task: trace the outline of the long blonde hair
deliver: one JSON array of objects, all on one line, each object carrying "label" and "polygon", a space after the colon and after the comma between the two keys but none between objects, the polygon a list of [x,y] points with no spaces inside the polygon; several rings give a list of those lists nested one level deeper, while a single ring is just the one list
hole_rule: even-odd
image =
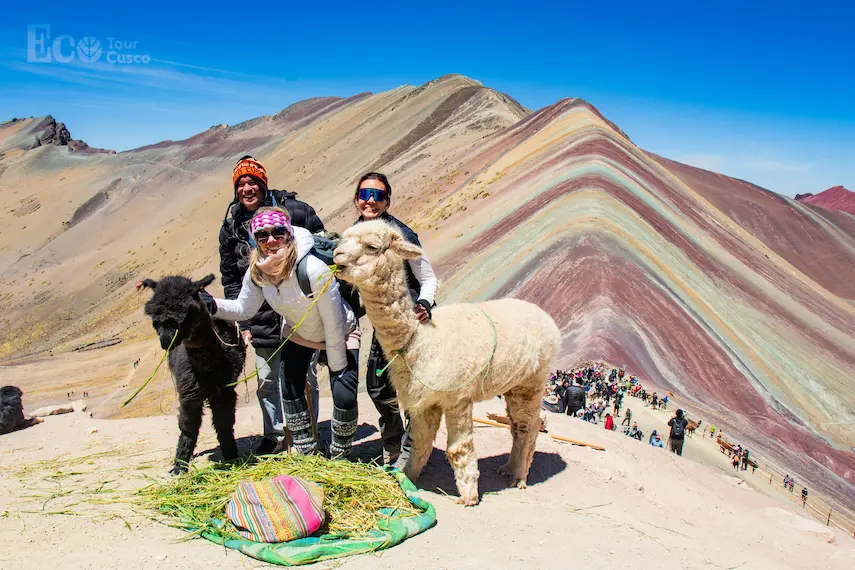
[{"label": "long blonde hair", "polygon": [[[278,286],[289,277],[297,263],[297,253],[296,242],[292,233],[285,246],[286,250],[277,263],[265,271],[258,266],[267,258],[262,253],[259,244],[251,251],[249,262],[249,269],[251,278],[258,286],[269,285]],[[276,211],[282,213],[290,218],[289,213],[282,207],[263,207],[258,209],[255,215],[271,211]]]}]

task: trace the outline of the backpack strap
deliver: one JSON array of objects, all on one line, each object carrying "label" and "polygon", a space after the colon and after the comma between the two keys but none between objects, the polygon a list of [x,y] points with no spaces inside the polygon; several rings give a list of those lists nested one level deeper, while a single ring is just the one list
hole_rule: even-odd
[{"label": "backpack strap", "polygon": [[300,288],[305,295],[311,297],[313,293],[307,271],[308,256],[313,255],[313,250],[310,250],[298,263],[296,267],[296,275]]}]

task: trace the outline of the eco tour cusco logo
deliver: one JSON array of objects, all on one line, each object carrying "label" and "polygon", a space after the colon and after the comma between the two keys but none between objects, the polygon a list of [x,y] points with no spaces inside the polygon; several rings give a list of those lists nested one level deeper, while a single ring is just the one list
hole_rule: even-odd
[{"label": "eco tour cusco logo", "polygon": [[139,42],[109,37],[104,44],[95,36],[85,36],[76,40],[72,35],[64,34],[51,38],[50,25],[28,25],[27,61],[33,63],[70,63],[76,59],[83,63],[91,64],[102,60],[110,64],[148,64],[152,58],[147,54],[139,53],[138,46]]}]

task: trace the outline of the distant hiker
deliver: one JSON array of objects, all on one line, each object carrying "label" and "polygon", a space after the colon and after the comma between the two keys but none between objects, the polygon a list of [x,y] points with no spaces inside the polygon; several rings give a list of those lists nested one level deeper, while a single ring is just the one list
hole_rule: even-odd
[{"label": "distant hiker", "polygon": [[614,404],[613,408],[615,417],[620,417],[619,412],[621,407],[623,395],[619,392],[617,392],[614,397]]},{"label": "distant hiker", "polygon": [[604,428],[609,431],[613,431],[615,428],[614,420],[611,414],[606,413],[605,415],[605,419]]},{"label": "distant hiker", "polygon": [[[409,457],[410,451],[409,439],[406,435],[398,404],[397,396],[388,372],[382,373],[387,365],[387,359],[375,334],[372,339],[366,375],[367,391],[380,415],[379,424],[383,448],[384,463],[402,466]],[[389,213],[392,199],[392,188],[386,176],[380,173],[370,172],[362,176],[357,185],[353,201],[359,216],[354,225],[365,221],[382,220],[400,229],[406,241],[421,247],[418,235],[407,225]],[[416,315],[421,323],[429,323],[438,284],[432,265],[426,256],[422,255],[419,259],[407,260],[405,267],[408,288],[414,305]]]},{"label": "distant hiker", "polygon": [[575,383],[567,388],[565,392],[564,399],[565,413],[571,416],[575,415],[581,409],[585,408],[586,400],[586,392],[579,384],[578,378]]},{"label": "distant hiker", "polygon": [[627,408],[624,419],[622,420],[621,425],[625,425],[629,426],[631,423],[632,413],[631,409]]},{"label": "distant hiker", "polygon": [[[282,428],[280,412],[292,435],[295,449],[303,455],[318,452],[317,434],[313,428],[306,396],[307,373],[315,351],[324,350],[327,357],[333,401],[332,438],[329,451],[332,457],[346,457],[350,454],[357,424],[358,355],[360,340],[357,320],[351,307],[341,297],[337,280],[333,279],[329,268],[321,259],[310,254],[315,242],[308,229],[292,226],[286,210],[280,207],[264,207],[257,210],[250,220],[250,227],[256,248],[252,253],[236,300],[216,299],[215,318],[242,321],[256,314],[266,301],[284,319],[286,327],[302,322],[282,348],[279,368],[281,381],[264,399],[265,425],[272,435]],[[298,283],[296,267],[306,257],[307,276],[314,296],[329,282],[328,289],[313,302]]]},{"label": "distant hiker", "polygon": [[808,491],[806,487],[803,487],[801,494],[803,505],[804,506],[805,505],[808,498]]},{"label": "distant hiker", "polygon": [[661,434],[655,433],[655,429],[651,438],[650,445],[654,447],[660,448],[664,448],[664,443],[663,443],[661,438]]},{"label": "distant hiker", "polygon": [[783,480],[783,487],[786,489],[789,485],[790,481],[790,477],[789,474],[786,474]]},{"label": "distant hiker", "polygon": [[669,420],[667,425],[671,427],[669,439],[669,446],[671,452],[681,456],[684,442],[685,433],[685,429],[688,423],[684,416],[682,408],[675,411],[675,416]]},{"label": "distant hiker", "polygon": [[555,395],[558,399],[558,405],[559,413],[566,413],[566,401],[565,396],[566,392],[570,385],[569,379],[564,379],[561,384],[561,385],[556,388]]},{"label": "distant hiker", "polygon": [[639,430],[637,423],[633,423],[632,427],[628,433],[629,437],[636,439],[641,441],[643,437],[643,434],[641,430]]},{"label": "distant hiker", "polygon": [[[260,162],[248,155],[241,158],[234,166],[232,177],[234,195],[223,220],[219,235],[220,270],[226,299],[237,299],[250,263],[250,255],[257,248],[248,224],[260,207],[276,206],[286,209],[289,215],[289,223],[314,233],[324,230],[324,225],[311,206],[297,199],[294,192],[269,189],[266,170]],[[265,300],[256,314],[239,324],[243,341],[254,346],[256,357],[255,364],[258,371],[258,384],[257,397],[262,410],[264,437],[254,451],[258,455],[271,454],[285,435],[282,407],[282,396],[286,391],[284,385],[285,380],[280,369],[284,349],[274,355],[281,342],[282,320]],[[317,380],[311,373],[309,379],[313,394],[313,404],[317,407]],[[316,370],[316,355],[309,367],[309,371]]]},{"label": "distant hiker", "polygon": [[749,455],[750,453],[748,449],[745,449],[742,454],[741,462],[742,464],[742,468],[741,466],[742,471],[746,471],[748,466]]},{"label": "distant hiker", "polygon": [[738,444],[734,446],[733,445],[731,452],[731,456],[733,457],[737,457],[741,454],[742,450],[742,447]]},{"label": "distant hiker", "polygon": [[710,435],[711,439],[714,438],[715,432],[716,432],[716,428],[714,424],[710,426]]}]

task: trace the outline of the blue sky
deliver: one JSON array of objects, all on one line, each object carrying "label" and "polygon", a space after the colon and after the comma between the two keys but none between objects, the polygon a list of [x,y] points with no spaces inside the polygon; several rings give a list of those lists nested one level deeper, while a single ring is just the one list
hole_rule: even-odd
[{"label": "blue sky", "polygon": [[[430,3],[378,2],[323,3],[287,2],[276,5],[207,2],[203,3],[118,2],[77,4],[66,2],[17,3],[0,24],[0,119],[50,114],[66,123],[73,136],[96,146],[123,150],[163,140],[185,138],[220,123],[230,124],[277,111],[302,98],[324,95],[348,96],[363,91],[379,92],[405,84],[417,85],[448,73],[460,73],[509,94],[533,110],[565,97],[582,97],[593,103],[642,147],[668,157],[742,178],[787,195],[819,191],[839,183],[855,190],[855,8],[846,3],[684,2],[494,2],[479,4],[439,1]],[[28,62],[28,25],[50,24],[49,46],[59,36],[98,38],[103,53],[96,63]],[[116,52],[150,56],[149,64],[119,65],[105,62],[110,38],[137,42],[137,47]],[[70,45],[61,40],[60,57],[71,55]]]}]

